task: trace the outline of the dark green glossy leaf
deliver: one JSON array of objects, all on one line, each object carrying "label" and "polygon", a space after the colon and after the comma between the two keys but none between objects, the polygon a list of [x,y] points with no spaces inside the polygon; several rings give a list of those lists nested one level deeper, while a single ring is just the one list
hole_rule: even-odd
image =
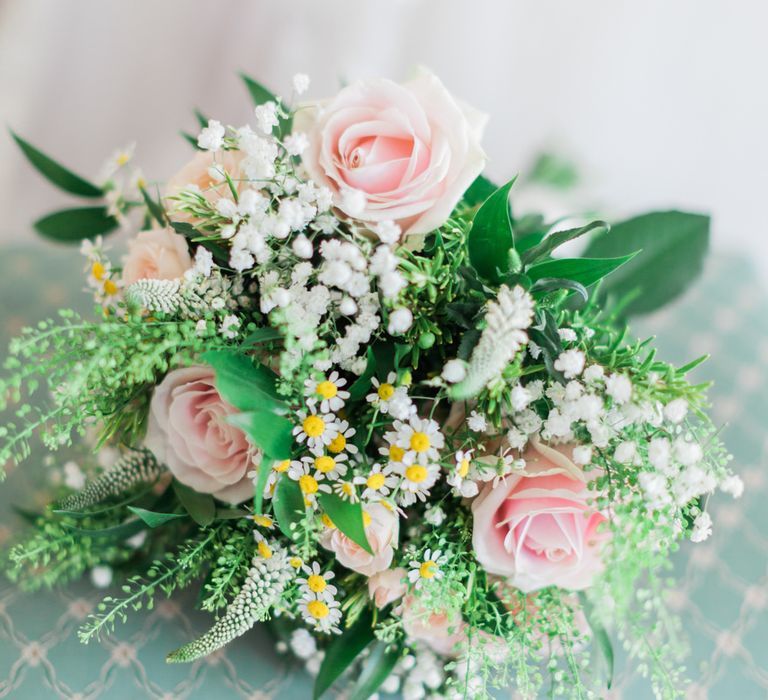
[{"label": "dark green glossy leaf", "polygon": [[304,515],[305,509],[304,497],[297,482],[284,475],[278,481],[272,501],[273,511],[279,528],[289,539],[296,539],[299,530],[291,530],[291,524],[298,523]]},{"label": "dark green glossy leaf", "polygon": [[362,651],[375,639],[371,612],[367,607],[353,625],[334,638],[327,648],[324,658],[315,680],[313,696],[314,700],[318,700],[354,662]]},{"label": "dark green glossy leaf", "polygon": [[604,221],[594,221],[584,226],[555,232],[546,236],[537,244],[526,251],[522,256],[523,265],[528,266],[546,258],[558,247],[563,244],[587,234],[604,232],[609,230],[609,226]]},{"label": "dark green glossy leaf", "polygon": [[620,297],[640,289],[639,294],[623,308],[624,316],[647,313],[664,305],[682,293],[701,271],[708,248],[710,221],[708,216],[677,211],[666,211],[642,215],[612,226],[611,231],[592,240],[584,254],[593,257],[614,257],[638,250],[643,251],[604,282],[602,290]]},{"label": "dark green glossy leaf", "polygon": [[269,411],[280,414],[287,414],[288,406],[279,396],[276,389],[277,374],[262,364],[254,363],[252,359],[238,351],[217,350],[204,353],[200,358],[214,369],[216,388],[224,399],[240,411]]},{"label": "dark green glossy leaf", "polygon": [[120,540],[126,539],[146,529],[147,525],[140,519],[128,521],[112,527],[97,529],[87,529],[71,526],[66,523],[63,524],[66,528],[79,535],[94,538],[102,538]]},{"label": "dark green glossy leaf", "polygon": [[636,252],[617,258],[582,258],[554,259],[539,263],[528,268],[526,274],[533,282],[546,278],[562,278],[572,280],[586,287],[590,286],[630,261],[638,253]]},{"label": "dark green glossy leaf", "polygon": [[490,197],[499,187],[483,175],[479,175],[472,183],[462,197],[468,206],[475,206],[480,204]]},{"label": "dark green glossy leaf", "polygon": [[376,361],[374,353],[370,345],[367,349],[367,363],[364,372],[351,385],[349,389],[350,397],[349,401],[358,401],[364,398],[371,386],[371,380],[375,373],[376,369]]},{"label": "dark green glossy leaf", "polygon": [[[263,85],[242,72],[240,76],[245,84],[255,106],[271,101],[279,103],[277,96],[271,91]],[[278,126],[281,134],[286,135],[290,133],[292,125],[292,118],[280,118]]]},{"label": "dark green glossy leaf", "polygon": [[164,227],[167,223],[167,219],[164,208],[160,202],[153,200],[145,188],[141,187],[140,191],[149,212],[152,217],[159,225]]},{"label": "dark green glossy leaf", "polygon": [[216,508],[215,520],[227,520],[240,519],[248,517],[252,514],[242,508]]},{"label": "dark green glossy leaf", "polygon": [[128,506],[128,510],[136,515],[147,525],[151,528],[155,528],[175,520],[188,518],[188,515],[184,513],[160,513],[133,506]]},{"label": "dark green glossy leaf", "polygon": [[61,242],[76,242],[106,234],[118,227],[119,223],[116,218],[108,214],[106,207],[85,207],[62,210],[43,217],[34,223],[35,229],[43,236]]},{"label": "dark green glossy leaf", "polygon": [[199,525],[204,527],[209,525],[214,521],[216,513],[216,506],[213,497],[209,494],[199,493],[174,479],[173,484],[174,491],[182,505],[192,519]]},{"label": "dark green glossy leaf", "polygon": [[510,216],[509,193],[514,181],[514,179],[489,196],[476,213],[469,233],[467,242],[470,262],[480,276],[493,282],[499,282],[504,274],[509,270],[509,251],[515,247]]},{"label": "dark green glossy leaf", "polygon": [[184,131],[179,131],[180,135],[194,148],[197,150],[204,150],[199,147],[197,141],[197,137]]},{"label": "dark green glossy leaf", "polygon": [[228,422],[244,431],[252,440],[254,444],[275,460],[282,460],[290,458],[293,444],[293,438],[291,433],[293,425],[288,419],[268,411],[251,411],[232,415],[228,418]]},{"label": "dark green glossy leaf", "polygon": [[401,654],[395,649],[388,650],[386,642],[376,641],[364,665],[350,696],[350,700],[366,700],[376,693],[379,688],[391,673],[400,658]]},{"label": "dark green glossy leaf", "polygon": [[75,195],[88,198],[100,198],[105,194],[102,189],[77,175],[55,161],[11,130],[11,135],[31,164],[49,181],[61,189]]},{"label": "dark green glossy leaf", "polygon": [[170,221],[169,224],[176,232],[184,236],[189,241],[202,246],[211,252],[217,264],[226,268],[229,263],[229,254],[226,248],[217,241],[207,238],[205,234],[197,230],[194,226],[187,222],[182,222]]},{"label": "dark green glossy leaf", "polygon": [[319,493],[318,498],[320,505],[339,530],[367,552],[373,554],[372,550],[365,533],[362,508],[360,503],[351,503],[332,493]]}]

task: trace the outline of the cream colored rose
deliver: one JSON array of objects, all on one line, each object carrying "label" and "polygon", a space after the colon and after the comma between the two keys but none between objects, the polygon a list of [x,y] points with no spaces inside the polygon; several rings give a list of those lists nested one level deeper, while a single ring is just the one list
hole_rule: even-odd
[{"label": "cream colored rose", "polygon": [[383,608],[401,598],[406,593],[406,585],[404,581],[407,575],[406,569],[399,567],[394,569],[387,569],[372,576],[368,579],[368,586],[369,596],[373,601],[377,608]]},{"label": "cream colored rose", "polygon": [[394,549],[398,547],[399,524],[397,515],[379,503],[373,503],[365,507],[366,519],[365,532],[373,554],[369,553],[336,528],[326,528],[320,536],[320,544],[334,553],[338,562],[347,568],[367,576],[372,576],[389,568],[394,556]]},{"label": "cream colored rose", "polygon": [[138,233],[136,237],[128,243],[128,252],[123,262],[122,280],[126,286],[132,284],[141,279],[161,279],[166,280],[180,278],[193,264],[185,238],[169,229],[161,229],[157,228]]},{"label": "cream colored rose", "polygon": [[301,157],[309,175],[317,184],[327,186],[334,193],[336,205],[349,216],[370,223],[394,221],[408,234],[425,234],[445,222],[465,191],[482,170],[487,159],[479,143],[487,117],[454,99],[437,77],[425,69],[421,69],[413,80],[400,84],[384,79],[361,81],[344,88],[333,98],[302,106],[295,114],[293,130],[307,134],[310,146]]}]

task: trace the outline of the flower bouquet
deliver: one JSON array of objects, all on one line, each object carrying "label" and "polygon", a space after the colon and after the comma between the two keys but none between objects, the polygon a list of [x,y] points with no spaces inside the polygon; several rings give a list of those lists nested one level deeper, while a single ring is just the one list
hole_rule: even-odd
[{"label": "flower bouquet", "polygon": [[[26,157],[51,183],[94,204],[56,212],[35,223],[40,234],[59,240],[83,240],[87,281],[98,307],[94,321],[68,311],[25,331],[12,345],[0,391],[4,409],[16,403],[14,422],[0,429],[0,464],[25,459],[36,432],[50,449],[66,447],[78,433],[94,446],[81,484],[65,478],[55,503],[36,516],[34,530],[8,551],[7,573],[31,588],[65,583],[88,572],[127,571],[120,594],[106,597],[79,632],[84,643],[110,632],[130,612],[150,608],[157,597],[196,584],[201,608],[212,613],[211,629],[168,655],[168,662],[190,662],[214,652],[262,622],[273,626],[280,650],[291,650],[315,677],[315,698],[343,683],[352,698],[402,691],[403,698],[482,697],[493,687],[516,686],[522,696],[593,697],[612,682],[615,638],[662,698],[678,697],[685,683],[679,625],[663,606],[671,554],[682,540],[702,541],[712,530],[706,500],[717,488],[737,498],[743,488],[706,412],[706,385],[685,379],[704,357],[678,368],[656,358],[651,339],[637,341],[627,333],[626,319],[657,308],[679,294],[699,271],[708,241],[708,217],[674,211],[648,214],[615,224],[581,219],[572,226],[537,215],[517,216],[509,198],[514,180],[498,188],[482,175],[484,116],[452,96],[435,76],[422,69],[405,84],[379,78],[349,85],[329,100],[302,102],[309,78],[295,75],[290,99],[283,100],[246,76],[256,111],[251,124],[234,128],[199,114],[199,135],[185,135],[197,153],[162,186],[131,169],[131,148],[116,153],[97,185],[73,173],[14,133]],[[119,227],[133,229],[122,261],[111,259],[101,237]],[[577,238],[586,243],[582,257],[562,257],[558,248]]]}]

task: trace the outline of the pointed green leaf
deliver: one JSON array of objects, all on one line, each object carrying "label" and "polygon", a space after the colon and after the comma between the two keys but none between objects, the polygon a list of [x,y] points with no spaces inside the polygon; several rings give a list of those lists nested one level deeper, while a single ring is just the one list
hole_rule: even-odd
[{"label": "pointed green leaf", "polygon": [[677,211],[666,211],[642,215],[615,225],[609,232],[593,239],[584,254],[596,257],[616,257],[637,250],[643,251],[630,262],[605,281],[602,290],[620,297],[639,290],[639,294],[624,307],[623,316],[629,316],[650,312],[664,305],[682,293],[701,272],[709,243],[710,220],[708,216]]},{"label": "pointed green leaf", "polygon": [[395,649],[387,650],[388,644],[378,641],[373,644],[372,649],[363,666],[362,670],[348,700],[366,700],[375,694],[380,687],[389,676],[402,655]]},{"label": "pointed green leaf", "polygon": [[[254,104],[256,106],[272,101],[280,104],[280,101],[276,95],[262,84],[242,72],[240,76],[247,88]],[[292,122],[292,117],[279,119],[278,127],[282,135],[286,135],[291,132]]]},{"label": "pointed green leaf", "polygon": [[291,525],[300,522],[305,512],[304,497],[297,482],[283,475],[278,481],[272,501],[273,511],[279,528],[289,539],[296,539],[299,530],[292,530]]},{"label": "pointed green leaf", "polygon": [[373,555],[373,551],[367,539],[365,532],[362,507],[359,503],[351,503],[332,493],[319,493],[318,498],[320,505],[339,530],[367,552]]},{"label": "pointed green leaf", "polygon": [[590,286],[619,268],[631,260],[638,253],[635,252],[618,258],[587,258],[555,259],[536,264],[528,268],[526,272],[527,276],[534,282],[541,279],[550,278],[561,278],[575,281],[586,287]]},{"label": "pointed green leaf", "polygon": [[47,179],[53,184],[65,191],[78,196],[89,198],[98,198],[104,195],[104,190],[72,172],[49,157],[11,130],[11,135],[31,164]]},{"label": "pointed green leaf", "polygon": [[600,650],[607,667],[607,688],[610,689],[612,685],[614,673],[614,664],[615,664],[613,647],[609,636],[605,628],[595,614],[594,608],[586,593],[582,590],[578,595],[585,616],[592,631],[595,642]]},{"label": "pointed green leaf", "polygon": [[472,183],[462,197],[468,206],[475,206],[480,204],[490,197],[499,187],[483,175],[479,175]]},{"label": "pointed green leaf", "polygon": [[106,234],[118,227],[119,223],[115,217],[109,215],[105,207],[86,207],[62,210],[43,217],[34,223],[35,229],[43,236],[61,242],[76,242]]},{"label": "pointed green leaf", "polygon": [[471,264],[481,277],[498,283],[509,268],[509,252],[514,246],[514,241],[510,214],[509,191],[516,180],[513,179],[488,197],[476,213],[468,237],[467,245]]},{"label": "pointed green leaf", "polygon": [[522,260],[525,267],[549,257],[556,248],[565,243],[587,234],[599,234],[609,230],[609,225],[602,221],[594,221],[584,226],[555,232],[546,236],[536,245],[528,249],[522,256]]},{"label": "pointed green leaf", "polygon": [[278,461],[290,458],[293,444],[292,428],[293,424],[287,419],[269,411],[249,411],[228,416],[227,422],[239,428],[249,436],[255,445]]},{"label": "pointed green leaf", "polygon": [[360,654],[374,639],[372,615],[367,607],[353,625],[334,638],[327,648],[324,658],[315,680],[313,699],[318,700],[354,662]]},{"label": "pointed green leaf", "polygon": [[128,510],[136,515],[147,525],[151,528],[155,528],[177,519],[184,519],[189,516],[185,513],[160,513],[133,506],[128,506]]},{"label": "pointed green leaf", "polygon": [[163,207],[161,201],[154,201],[144,187],[140,187],[140,191],[150,214],[160,226],[166,227],[167,223],[167,218]]},{"label": "pointed green leaf", "polygon": [[189,515],[197,524],[204,527],[209,525],[214,521],[216,512],[216,506],[213,497],[209,494],[198,493],[191,488],[174,479],[173,484],[174,492]]},{"label": "pointed green leaf", "polygon": [[259,344],[278,340],[282,340],[282,336],[278,330],[270,327],[261,327],[263,328],[258,328],[249,335],[240,345],[241,348],[247,348]]},{"label": "pointed green leaf", "polygon": [[364,372],[351,385],[349,389],[350,397],[349,401],[357,401],[363,399],[371,386],[371,380],[374,375],[376,368],[376,361],[374,353],[370,345],[367,347],[367,363]]}]

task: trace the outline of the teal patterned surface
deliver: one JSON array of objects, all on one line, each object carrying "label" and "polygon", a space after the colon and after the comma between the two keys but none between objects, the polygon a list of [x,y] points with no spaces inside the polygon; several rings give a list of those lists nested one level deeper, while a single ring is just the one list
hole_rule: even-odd
[{"label": "teal patterned surface", "polygon": [[[713,358],[697,371],[700,378],[714,378],[713,412],[747,487],[739,502],[718,494],[711,502],[715,533],[705,544],[685,544],[674,560],[679,583],[669,603],[681,613],[691,645],[689,673],[694,682],[687,695],[692,700],[737,698],[741,700],[768,698],[768,495],[768,301],[747,261],[720,257],[710,261],[703,280],[680,302],[638,325],[636,331],[656,334],[664,358],[681,362],[708,351]],[[4,581],[0,583],[0,698],[27,700],[123,700],[145,698],[163,700],[215,698],[219,700],[310,697],[310,682],[304,671],[276,653],[267,630],[255,630],[224,651],[189,666],[165,665],[165,653],[205,630],[210,618],[193,610],[194,595],[188,594],[162,603],[152,613],[138,613],[103,642],[81,646],[74,631],[102,593],[86,580],[63,591],[25,594]],[[81,260],[72,249],[6,249],[0,259],[0,339],[5,343],[21,326],[45,318],[59,305],[88,310],[88,297],[79,293]],[[0,545],[6,544],[23,522],[12,506],[33,509],[47,500],[41,488],[42,451],[37,449],[26,463],[16,468],[0,489]],[[631,700],[650,698],[650,689],[619,664],[616,681],[606,698]]]}]

